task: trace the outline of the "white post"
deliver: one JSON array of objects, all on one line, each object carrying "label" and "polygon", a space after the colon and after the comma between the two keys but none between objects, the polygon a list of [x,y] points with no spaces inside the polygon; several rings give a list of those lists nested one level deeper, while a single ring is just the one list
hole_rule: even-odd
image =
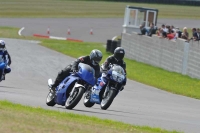
[{"label": "white post", "polygon": [[129,24],[129,20],[130,10],[128,5],[125,9],[124,23],[123,28],[123,33],[126,33],[126,29]]},{"label": "white post", "polygon": [[184,75],[188,74],[187,73],[188,60],[189,48],[189,44],[190,43],[186,42],[184,44],[184,51],[183,60],[182,73]]}]

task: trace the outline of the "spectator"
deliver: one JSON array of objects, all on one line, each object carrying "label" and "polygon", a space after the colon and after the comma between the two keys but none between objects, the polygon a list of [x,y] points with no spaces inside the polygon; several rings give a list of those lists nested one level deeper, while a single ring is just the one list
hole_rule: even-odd
[{"label": "spectator", "polygon": [[141,26],[140,24],[140,30],[142,35],[145,35],[147,31],[147,29],[145,27],[145,22],[143,22]]},{"label": "spectator", "polygon": [[197,41],[198,39],[196,28],[192,28],[192,32],[193,36],[192,36],[191,40]]},{"label": "spectator", "polygon": [[173,33],[177,32],[176,31],[176,30],[172,24],[170,27],[170,28]]},{"label": "spectator", "polygon": [[179,32],[181,32],[177,29],[173,30],[175,31],[174,34],[174,38],[175,40],[179,38],[181,37],[181,34],[180,37],[179,36]]},{"label": "spectator", "polygon": [[200,29],[198,28],[197,27],[197,32],[198,40],[200,40]]},{"label": "spectator", "polygon": [[152,34],[155,34],[157,29],[156,25],[155,27],[153,22],[152,24],[151,22],[150,27],[150,28],[147,35],[150,36],[152,36]]},{"label": "spectator", "polygon": [[166,27],[168,32],[167,33],[167,37],[169,40],[174,39],[175,35],[174,31],[172,30],[170,26],[167,25]]},{"label": "spectator", "polygon": [[179,30],[179,27],[174,28],[176,29],[176,33],[178,34],[178,38],[181,38],[182,33],[183,32]]},{"label": "spectator", "polygon": [[158,36],[162,36],[162,32],[163,32],[162,28],[158,28],[157,33],[156,31],[157,35]]},{"label": "spectator", "polygon": [[184,27],[183,30],[181,37],[183,39],[184,39],[188,41],[189,39],[189,33],[187,31],[187,27]]},{"label": "spectator", "polygon": [[165,38],[167,37],[168,30],[164,24],[162,26],[162,37]]},{"label": "spectator", "polygon": [[168,31],[167,26],[163,24],[162,27],[164,32],[168,33]]}]

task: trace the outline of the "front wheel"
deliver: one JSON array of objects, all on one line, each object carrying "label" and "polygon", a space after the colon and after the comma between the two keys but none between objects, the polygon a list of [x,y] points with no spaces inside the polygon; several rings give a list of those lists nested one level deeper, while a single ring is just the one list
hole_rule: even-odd
[{"label": "front wheel", "polygon": [[77,89],[76,87],[73,93],[73,94],[70,95],[67,99],[65,103],[66,110],[67,109],[72,109],[78,104],[81,99],[83,95],[85,90],[84,89],[83,87],[78,87]]},{"label": "front wheel", "polygon": [[91,89],[87,91],[86,92],[84,96],[84,101],[83,102],[86,107],[92,107],[95,103],[90,102],[91,93]]},{"label": "front wheel", "polygon": [[115,97],[117,93],[117,91],[112,89],[110,89],[107,93],[105,97],[103,97],[100,106],[101,104],[101,109],[106,110],[111,104]]},{"label": "front wheel", "polygon": [[55,101],[55,92],[50,91],[47,96],[46,100],[46,104],[49,106],[54,106],[56,104]]}]

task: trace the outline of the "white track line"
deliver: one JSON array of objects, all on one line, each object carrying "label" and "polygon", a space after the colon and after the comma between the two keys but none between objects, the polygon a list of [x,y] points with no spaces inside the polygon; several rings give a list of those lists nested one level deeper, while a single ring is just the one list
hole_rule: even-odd
[{"label": "white track line", "polygon": [[22,30],[26,29],[24,28],[26,27],[22,27],[18,32],[18,35],[21,36],[21,34]]},{"label": "white track line", "polygon": [[68,38],[59,37],[49,36],[50,39],[55,39],[62,40],[66,40]]}]

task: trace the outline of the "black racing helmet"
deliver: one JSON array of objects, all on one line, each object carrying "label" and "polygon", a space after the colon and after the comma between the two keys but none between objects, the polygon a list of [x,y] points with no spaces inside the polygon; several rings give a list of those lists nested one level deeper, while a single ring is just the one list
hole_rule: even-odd
[{"label": "black racing helmet", "polygon": [[114,51],[114,57],[118,60],[122,60],[123,59],[125,54],[125,50],[121,47],[117,47]]},{"label": "black racing helmet", "polygon": [[93,65],[99,65],[100,61],[101,61],[103,56],[101,51],[96,49],[95,49],[91,51],[90,55],[90,59]]}]

